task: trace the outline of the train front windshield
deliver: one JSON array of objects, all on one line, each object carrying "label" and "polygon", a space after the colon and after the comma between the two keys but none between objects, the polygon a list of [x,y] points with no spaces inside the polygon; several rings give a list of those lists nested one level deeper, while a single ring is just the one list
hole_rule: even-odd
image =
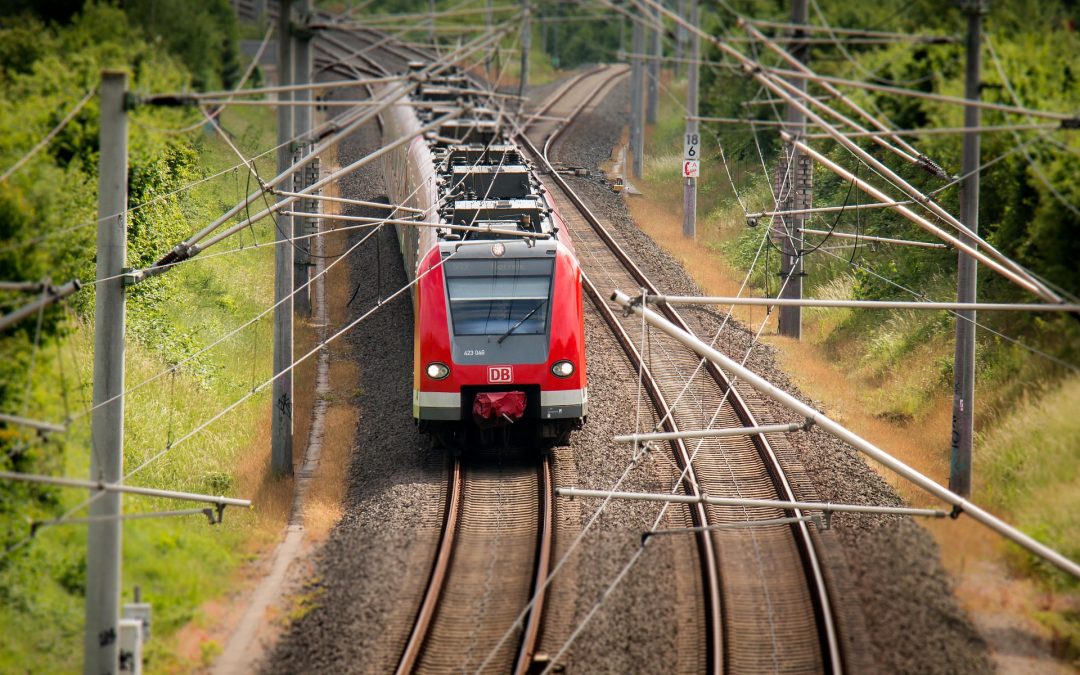
[{"label": "train front windshield", "polygon": [[458,336],[497,336],[546,334],[550,309],[550,294],[554,260],[540,258],[518,259],[483,259],[449,260],[444,263],[444,268],[454,334]]}]

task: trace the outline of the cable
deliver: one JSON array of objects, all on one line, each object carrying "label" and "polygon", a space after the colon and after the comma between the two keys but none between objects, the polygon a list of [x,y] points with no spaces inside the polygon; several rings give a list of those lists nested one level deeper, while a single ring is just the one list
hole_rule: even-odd
[{"label": "cable", "polygon": [[803,257],[807,254],[815,252],[817,250],[830,239],[846,209],[849,200],[854,186],[858,178],[857,174],[858,170],[858,165],[856,166],[853,180],[849,182],[848,189],[841,209],[836,215],[829,229],[828,234],[811,249],[799,251],[798,256]]},{"label": "cable", "polygon": [[25,154],[0,176],[0,184],[5,181],[41,150],[47,146],[76,116],[97,91],[96,84],[83,97],[53,129]]},{"label": "cable", "polygon": [[[1080,209],[1073,204],[1059,191],[1053,186],[1051,182],[1028,152],[1023,148],[1023,155],[1033,172],[1039,180],[1051,193],[1058,201],[1076,216],[1080,218]],[[1009,80],[999,59],[990,36],[985,36],[985,42],[989,53],[1004,87],[1017,107],[1023,107],[1019,97]],[[1017,144],[1020,144],[1021,140],[1019,132],[1013,131],[1012,134]],[[1026,119],[1031,120],[1030,116]]]}]

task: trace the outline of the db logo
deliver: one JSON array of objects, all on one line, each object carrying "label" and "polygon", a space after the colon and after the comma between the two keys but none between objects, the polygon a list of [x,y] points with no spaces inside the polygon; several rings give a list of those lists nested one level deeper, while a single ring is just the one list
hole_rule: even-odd
[{"label": "db logo", "polygon": [[494,366],[488,368],[488,382],[492,384],[501,383],[511,383],[513,379],[512,366]]}]

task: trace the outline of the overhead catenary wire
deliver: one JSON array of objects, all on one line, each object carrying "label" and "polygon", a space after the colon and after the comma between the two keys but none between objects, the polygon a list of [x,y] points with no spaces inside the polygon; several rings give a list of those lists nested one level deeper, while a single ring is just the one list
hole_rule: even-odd
[{"label": "overhead catenary wire", "polygon": [[73,294],[83,288],[82,282],[76,278],[58,287],[45,284],[41,291],[41,297],[5,315],[0,318],[0,332],[39,312],[48,306]]},{"label": "overhead catenary wire", "polygon": [[930,35],[916,35],[905,33],[886,31],[878,31],[861,29],[841,28],[826,25],[802,24],[795,24],[784,22],[747,18],[748,22],[756,26],[774,28],[788,31],[795,30],[806,32],[822,32],[864,37],[896,38],[901,40],[910,38],[935,39],[947,39],[953,42],[960,42],[959,38],[952,36]]},{"label": "overhead catenary wire", "polygon": [[1076,114],[1034,109],[1027,107],[976,100],[970,100],[965,98],[861,81],[814,73],[812,74],[775,67],[762,66],[763,69],[775,75],[786,77],[801,77],[820,84],[838,84],[844,86],[955,105],[976,107],[982,109],[1024,116],[1040,118],[1064,122],[1070,125],[1080,123],[1080,119]]},{"label": "overhead catenary wire", "polygon": [[96,84],[81,98],[53,129],[49,131],[46,135],[11,166],[0,175],[0,183],[4,182],[15,173],[40,151],[49,145],[54,138],[75,118],[82,109],[92,98],[97,91]]},{"label": "overhead catenary wire", "polygon": [[[1078,217],[1080,217],[1080,209],[1072,203],[1055,187],[1025,147],[1021,152],[1037,179],[1051,192],[1057,201]],[[1020,98],[1011,83],[998,56],[992,40],[988,35],[984,40],[989,54],[1004,87],[1016,105],[1021,106]],[[1021,140],[1017,130],[1013,130],[1011,134],[1019,145]]]},{"label": "overhead catenary wire", "polygon": [[1080,565],[994,516],[977,505],[940,485],[919,472],[790,394],[776,387],[755,373],[688,334],[651,310],[632,303],[632,298],[616,290],[613,297],[618,304],[634,312],[644,313],[649,323],[738,377],[761,394],[802,416],[834,437],[845,442],[921,489],[956,508],[958,514],[966,514],[982,525],[1024,548],[1074,577],[1080,578]]},{"label": "overhead catenary wire", "polygon": [[[796,88],[780,79],[766,74],[761,66],[717,38],[705,36],[720,48],[741,61],[752,77],[797,108],[813,122],[828,132],[835,139],[892,184],[920,202],[922,206],[944,220],[960,232],[972,238],[998,262],[992,267],[997,271],[1005,271],[1004,276],[1036,295],[1051,302],[1061,302],[1061,297],[1032,275],[1030,271],[1003,254],[977,235],[972,234],[958,219],[934,202],[874,157],[865,151],[796,98],[801,94]],[[818,157],[822,155],[811,150],[803,143],[796,141],[797,145]],[[975,251],[977,257],[986,255],[979,251]],[[967,254],[970,246],[963,249]],[[643,0],[654,4],[654,0]],[[799,77],[803,73],[794,73]]]},{"label": "overhead catenary wire", "polygon": [[[235,216],[263,194],[267,187],[274,187],[283,182],[325,150],[349,135],[358,127],[374,118],[385,109],[410,93],[419,83],[414,82],[406,86],[391,87],[383,96],[383,104],[369,109],[345,124],[327,139],[318,144],[282,173],[270,180],[249,196],[190,237],[179,244],[168,254],[158,261],[158,265],[164,265],[180,258],[189,257],[197,244]],[[431,65],[420,71],[420,75],[440,72],[459,59],[482,48],[510,29],[508,24],[499,29],[494,30],[453,52],[445,63]],[[255,220],[270,214],[264,210]],[[250,219],[240,223],[243,228],[250,223]],[[313,191],[319,187],[310,186],[304,190]],[[222,236],[213,237],[214,242],[219,241]],[[228,231],[230,235],[237,230],[233,228]]]},{"label": "overhead catenary wire", "polygon": [[[1002,255],[991,257],[982,248],[976,249],[957,237],[947,232],[905,206],[894,206],[896,212],[953,247],[978,260],[991,269],[1033,294],[1050,302],[1062,302],[1061,297],[1048,289],[1041,283],[1031,278],[1029,272],[1021,275],[1001,262]],[[810,156],[820,164],[846,180],[850,181],[862,191],[880,201],[894,201],[883,192],[860,179],[819,152],[785,132],[781,132],[782,137]],[[923,204],[932,203],[923,196]],[[987,245],[986,250],[997,251]]]},{"label": "overhead catenary wire", "polygon": [[[611,499],[605,499],[593,513],[577,535],[567,546],[560,560],[555,564],[542,584],[541,589],[546,589],[565,565],[591,528],[597,521],[610,503]],[[477,669],[481,672],[490,662],[494,655],[511,635],[515,626],[520,625],[526,615],[532,608],[538,596],[535,588],[529,601],[516,618],[510,629],[506,631]],[[687,392],[698,373],[704,367],[705,361],[700,359],[694,371],[686,379],[686,383],[662,419],[657,422],[653,429],[661,429],[667,417]],[[740,296],[748,286],[752,275],[760,259],[768,236],[767,232],[762,238],[752,261],[738,291]],[[617,490],[629,476],[632,469],[636,467],[641,456],[638,452],[636,444],[631,459],[622,473],[615,482],[611,490]],[[593,613],[607,596],[622,579],[636,561],[639,552],[629,564],[625,567],[594,608]],[[723,333],[733,315],[735,306],[731,306],[718,329],[713,336],[711,345],[715,343]],[[572,642],[592,617],[591,612],[580,625],[564,648]],[[642,361],[638,376],[638,405],[641,400],[641,379],[645,361]],[[792,162],[789,160],[784,176],[782,180],[786,182],[792,171]],[[744,202],[733,182],[732,184],[738,203],[743,206],[745,212]],[[726,392],[720,406],[717,410],[717,415],[726,401]],[[635,415],[635,430],[639,431],[638,422],[639,416]],[[686,476],[685,471],[676,483],[676,487]],[[778,207],[779,203],[774,194],[774,208]],[[758,336],[766,324],[763,320]],[[550,661],[553,665],[557,663],[558,657]],[[673,97],[676,103],[681,105],[681,101]],[[666,92],[666,86],[661,85]]]}]

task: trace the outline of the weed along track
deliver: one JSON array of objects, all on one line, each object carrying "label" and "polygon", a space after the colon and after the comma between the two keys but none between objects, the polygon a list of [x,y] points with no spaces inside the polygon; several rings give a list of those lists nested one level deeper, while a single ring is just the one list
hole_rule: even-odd
[{"label": "weed along track", "polygon": [[[697,529],[698,547],[706,592],[700,601],[707,616],[705,640],[710,672],[760,672],[786,670],[793,672],[842,672],[843,662],[832,606],[810,528],[799,511],[757,507],[721,507],[694,505],[692,518]],[[643,381],[667,431],[697,428],[757,427],[757,423],[750,410],[719,369],[701,367],[698,356],[662,334],[643,336],[639,318],[621,315],[605,297],[613,288],[656,290],[654,286],[557,172],[551,171],[543,178],[573,236],[590,298],[636,366],[644,365]],[[795,500],[795,496],[768,439],[760,435],[673,441],[671,449],[684,476],[679,492],[752,498]],[[548,152],[556,138],[606,85],[583,78],[555,95],[567,100],[544,108],[566,111],[566,122],[521,141],[537,163],[551,167]],[[668,318],[686,327],[680,316],[668,308]],[[620,74],[611,72],[607,78],[612,81]],[[779,520],[779,524],[751,524]],[[664,536],[692,536],[688,533]]]},{"label": "weed along track", "polygon": [[[396,672],[400,675],[408,673],[438,673],[465,670],[474,672],[484,664],[484,672],[525,674],[532,671],[544,605],[544,582],[548,574],[554,533],[553,474],[549,455],[536,459],[533,449],[516,452],[475,450],[463,452],[450,461],[444,524],[436,557],[419,612]],[[516,623],[535,591],[536,596],[522,624]]]}]

